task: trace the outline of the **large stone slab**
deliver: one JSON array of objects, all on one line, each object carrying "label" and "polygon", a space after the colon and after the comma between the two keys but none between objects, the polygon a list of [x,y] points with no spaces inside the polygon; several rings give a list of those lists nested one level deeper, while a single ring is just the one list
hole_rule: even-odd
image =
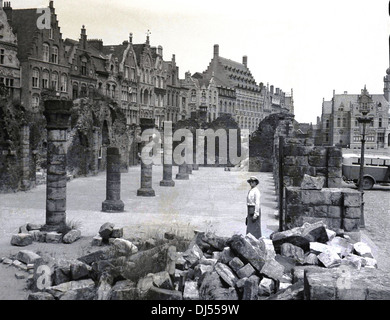
[{"label": "large stone slab", "polygon": [[12,235],[11,241],[11,245],[16,246],[22,246],[20,247],[31,245],[33,242],[34,238],[31,234],[27,233],[18,233],[20,234],[16,234]]},{"label": "large stone slab", "polygon": [[63,283],[57,286],[48,287],[45,291],[51,294],[57,299],[64,300],[93,300],[95,295],[95,283],[91,278],[86,280],[74,281]]},{"label": "large stone slab", "polygon": [[287,257],[289,257],[293,259],[298,263],[302,264],[304,263],[305,255],[303,249],[294,245],[290,243],[284,243],[281,247],[281,255]]},{"label": "large stone slab", "polygon": [[316,177],[307,175],[305,173],[301,184],[301,189],[304,190],[320,190],[323,188],[325,181],[325,177],[321,176]]},{"label": "large stone slab", "polygon": [[197,244],[194,244],[185,251],[182,256],[188,262],[191,267],[196,265],[201,258],[203,257],[203,253],[202,251]]},{"label": "large stone slab", "polygon": [[38,261],[42,259],[39,255],[29,250],[23,250],[19,251],[16,258],[20,261],[26,264],[33,264]]},{"label": "large stone slab", "polygon": [[267,256],[267,252],[264,243],[262,243],[250,235],[245,236],[241,235],[235,235],[229,239],[227,243],[235,254],[245,263],[250,263],[256,270],[260,272],[266,262]]},{"label": "large stone slab", "polygon": [[215,266],[215,270],[218,274],[228,286],[233,287],[234,287],[238,279],[237,278],[234,274],[232,270],[226,265],[221,263],[217,263]]},{"label": "large stone slab", "polygon": [[243,292],[242,300],[257,300],[259,292],[259,284],[260,280],[258,276],[252,275],[245,281]]},{"label": "large stone slab", "polygon": [[138,248],[131,242],[125,239],[121,238],[116,238],[113,242],[114,247],[118,255],[122,255],[129,256],[138,252]]},{"label": "large stone slab", "polygon": [[341,259],[337,252],[332,248],[329,248],[329,249],[323,252],[317,256],[318,260],[327,268],[331,268],[340,266],[341,264]]},{"label": "large stone slab", "polygon": [[366,243],[362,242],[358,242],[353,245],[354,252],[358,255],[364,257],[373,258],[372,252],[371,249]]},{"label": "large stone slab", "polygon": [[259,285],[259,289],[258,294],[261,296],[269,296],[274,293],[275,289],[275,284],[274,280],[266,278],[264,278],[260,281]]},{"label": "large stone slab", "polygon": [[274,259],[270,259],[266,261],[266,262],[263,266],[260,272],[264,277],[270,278],[276,281],[279,281],[283,279],[284,267],[283,265],[282,265]]},{"label": "large stone slab", "polygon": [[80,239],[81,235],[81,231],[77,229],[72,229],[74,230],[70,230],[67,234],[64,235],[63,240],[64,243],[70,244]]},{"label": "large stone slab", "polygon": [[339,255],[340,257],[344,257],[352,253],[354,247],[353,246],[347,239],[340,237],[336,237],[327,243],[327,244],[333,248]]},{"label": "large stone slab", "polygon": [[139,297],[139,291],[134,282],[133,282],[129,280],[121,280],[123,281],[119,281],[112,287],[111,292],[111,300],[137,300]]}]

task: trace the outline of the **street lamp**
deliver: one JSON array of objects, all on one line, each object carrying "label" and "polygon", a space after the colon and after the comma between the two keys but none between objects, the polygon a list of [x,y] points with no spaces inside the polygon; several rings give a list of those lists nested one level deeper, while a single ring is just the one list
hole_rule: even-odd
[{"label": "street lamp", "polygon": [[362,91],[362,94],[358,97],[359,105],[359,110],[362,115],[357,117],[357,121],[362,124],[362,129],[361,150],[360,165],[359,180],[359,184],[358,189],[362,195],[361,211],[360,226],[361,228],[365,228],[364,211],[364,203],[363,199],[364,191],[364,163],[365,145],[366,125],[372,122],[372,117],[366,116],[370,110],[370,105],[372,102],[372,96],[369,95],[367,90],[366,85]]}]

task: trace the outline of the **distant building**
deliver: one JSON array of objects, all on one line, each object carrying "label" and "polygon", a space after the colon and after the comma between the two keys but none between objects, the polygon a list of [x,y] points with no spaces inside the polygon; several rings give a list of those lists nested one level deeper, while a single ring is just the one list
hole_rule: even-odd
[{"label": "distant building", "polygon": [[69,93],[69,66],[65,54],[65,49],[64,44],[53,5],[51,0],[49,6],[51,14],[51,24],[49,29],[39,29],[37,25],[37,21],[40,16],[36,8],[32,9],[12,9],[10,2],[5,2],[3,9],[7,15],[8,21],[17,37],[18,48],[18,52],[17,56],[20,62],[22,72],[21,81],[22,85],[21,96],[21,103],[26,109],[34,112],[38,111],[41,101],[41,96],[43,92],[53,95],[60,99],[68,99],[72,96]]},{"label": "distant building", "polygon": [[7,16],[3,9],[3,2],[4,1],[0,0],[0,85],[2,85],[4,89],[4,96],[6,96],[12,100],[20,101],[20,65],[19,61],[17,57],[17,53],[18,45],[16,36],[13,32],[12,28],[8,22]]}]

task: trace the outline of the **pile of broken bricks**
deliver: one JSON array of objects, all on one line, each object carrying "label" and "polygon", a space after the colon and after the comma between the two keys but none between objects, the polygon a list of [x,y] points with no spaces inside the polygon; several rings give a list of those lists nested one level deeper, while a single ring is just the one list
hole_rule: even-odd
[{"label": "pile of broken bricks", "polygon": [[22,247],[30,245],[34,242],[59,243],[63,243],[70,244],[80,239],[81,235],[81,231],[78,229],[71,229],[65,234],[58,232],[53,231],[53,232],[44,231],[43,225],[37,224],[28,223],[28,224],[21,226],[18,233],[12,235],[11,240],[11,245],[16,246]]},{"label": "pile of broken bricks", "polygon": [[[365,243],[353,241],[348,235],[328,230],[322,221],[289,230],[272,234],[270,239],[263,238],[257,239],[250,234],[244,236],[236,234],[229,238],[221,237],[211,233],[197,232],[192,240],[183,247],[171,234],[161,245],[151,246],[149,242],[147,250],[138,250],[146,244],[136,244],[123,237],[123,230],[109,223],[103,225],[98,232],[102,242],[92,241],[100,246],[77,260],[65,261],[52,265],[50,282],[44,290],[37,290],[32,280],[32,293],[28,299],[90,300],[270,300],[335,299],[390,299],[390,276],[378,269],[370,248]],[[41,262],[38,258],[39,263],[34,263],[34,271]],[[180,253],[176,248],[185,248]]]}]

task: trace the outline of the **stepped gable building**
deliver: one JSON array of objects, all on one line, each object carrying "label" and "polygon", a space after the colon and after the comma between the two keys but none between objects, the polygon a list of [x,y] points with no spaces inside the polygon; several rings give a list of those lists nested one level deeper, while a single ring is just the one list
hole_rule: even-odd
[{"label": "stepped gable building", "polygon": [[[203,72],[204,75],[213,76],[217,84],[218,90],[218,94],[220,98],[218,104],[218,113],[231,113],[241,128],[248,129],[253,132],[263,117],[263,98],[261,95],[261,89],[253,77],[247,65],[249,59],[244,55],[242,63],[240,63],[224,58],[219,55],[219,45],[214,45],[214,52],[213,57],[206,71]],[[235,93],[235,103],[234,98],[233,89]]]},{"label": "stepped gable building", "polygon": [[41,94],[46,92],[61,99],[69,99],[69,66],[66,59],[64,43],[53,4],[53,1],[50,1],[51,22],[50,29],[39,29],[37,26],[37,21],[41,14],[37,13],[37,9],[12,9],[10,2],[5,2],[3,9],[7,15],[8,21],[17,37],[18,49],[18,57],[22,71],[21,78],[22,87],[21,96],[21,102],[24,107],[31,111],[37,111],[41,101]]},{"label": "stepped gable building", "polygon": [[165,120],[170,121],[174,123],[181,119],[182,119],[183,107],[182,105],[183,101],[183,96],[181,90],[181,82],[179,79],[179,69],[176,64],[175,55],[172,55],[171,61],[164,61],[163,64],[164,73],[166,77],[166,91],[165,114]]},{"label": "stepped gable building", "polygon": [[321,121],[322,145],[334,145],[352,149],[361,149],[361,129],[357,117],[361,115],[360,110],[360,99],[362,95],[366,95],[371,99],[369,115],[374,119],[366,128],[366,147],[368,150],[389,149],[389,104],[384,94],[370,94],[365,86],[361,91],[361,94],[349,94],[345,92],[342,94],[336,94],[334,90],[332,100],[328,101],[323,100]]},{"label": "stepped gable building", "polygon": [[[184,115],[185,117],[200,118],[200,112],[203,111],[206,116],[205,120],[210,122],[216,119],[223,112],[219,112],[218,105],[218,88],[213,76],[209,77],[206,75],[199,73],[195,73],[192,77],[190,72],[185,72],[185,79],[181,79],[181,86],[186,94],[186,101],[188,101]],[[234,102],[234,96],[232,96],[232,102]]]},{"label": "stepped gable building", "polygon": [[20,64],[17,55],[17,51],[18,47],[17,38],[13,32],[12,28],[8,22],[7,16],[3,9],[3,1],[0,0],[0,84],[3,88],[0,95],[9,97],[9,99],[19,101],[20,99]]}]

